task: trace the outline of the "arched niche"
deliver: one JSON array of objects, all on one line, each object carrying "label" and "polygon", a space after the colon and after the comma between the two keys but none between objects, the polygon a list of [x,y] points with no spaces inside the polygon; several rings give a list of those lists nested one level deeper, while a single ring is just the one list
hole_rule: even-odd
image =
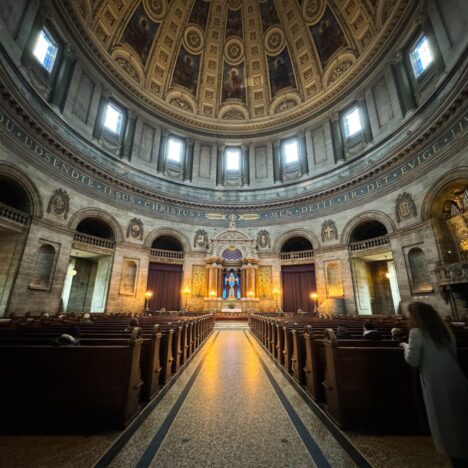
[{"label": "arched niche", "polygon": [[413,247],[408,251],[407,256],[410,273],[412,292],[413,294],[422,293],[426,293],[433,290],[430,275],[424,251],[419,247]]},{"label": "arched niche", "polygon": [[44,243],[39,247],[35,261],[34,274],[34,278],[30,285],[31,290],[32,289],[50,290],[53,280],[57,256],[58,252],[54,246],[49,243]]}]

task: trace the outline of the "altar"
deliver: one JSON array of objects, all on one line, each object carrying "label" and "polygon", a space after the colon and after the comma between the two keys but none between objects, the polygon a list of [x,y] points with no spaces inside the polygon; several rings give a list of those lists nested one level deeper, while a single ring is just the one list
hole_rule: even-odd
[{"label": "altar", "polygon": [[242,309],[240,308],[222,308],[221,311],[223,313],[238,313],[242,312]]}]

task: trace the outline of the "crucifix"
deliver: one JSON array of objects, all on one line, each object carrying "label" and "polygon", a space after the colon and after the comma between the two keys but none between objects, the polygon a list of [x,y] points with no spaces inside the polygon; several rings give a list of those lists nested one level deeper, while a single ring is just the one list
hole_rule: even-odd
[{"label": "crucifix", "polygon": [[236,214],[231,214],[228,216],[229,222],[229,229],[236,228],[236,224],[237,216]]},{"label": "crucifix", "polygon": [[324,229],[325,237],[330,240],[332,239],[332,234],[334,233],[334,229],[329,225],[326,225],[328,226]]}]

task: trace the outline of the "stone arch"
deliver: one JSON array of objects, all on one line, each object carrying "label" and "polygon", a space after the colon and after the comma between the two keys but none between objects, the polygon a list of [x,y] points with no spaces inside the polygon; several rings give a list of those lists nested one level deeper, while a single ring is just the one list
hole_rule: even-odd
[{"label": "stone arch", "polygon": [[9,178],[19,185],[26,193],[29,199],[31,210],[31,215],[37,217],[43,217],[43,203],[41,195],[34,182],[22,171],[7,163],[0,163],[0,177],[5,176]]},{"label": "stone arch", "polygon": [[312,232],[308,230],[304,229],[295,229],[285,232],[275,240],[273,247],[273,252],[278,255],[280,254],[283,244],[288,240],[294,237],[303,237],[309,240],[312,245],[314,250],[320,249],[320,242],[317,236]]},{"label": "stone arch", "polygon": [[426,221],[432,218],[432,208],[435,201],[440,194],[440,192],[450,185],[455,183],[468,180],[468,166],[463,166],[454,169],[448,172],[438,179],[427,191],[422,203],[420,212],[421,221]]},{"label": "stone arch", "polygon": [[152,243],[159,237],[163,236],[163,235],[175,237],[181,244],[184,252],[186,253],[191,251],[191,244],[188,238],[183,234],[179,231],[171,228],[166,227],[163,227],[152,230],[146,237],[144,243],[144,247],[151,248]]},{"label": "stone arch", "polygon": [[382,212],[373,210],[365,212],[355,217],[349,221],[344,227],[341,234],[340,243],[346,245],[350,242],[351,234],[356,227],[360,224],[367,221],[377,221],[385,226],[389,234],[395,231],[396,227],[394,221],[386,214]]},{"label": "stone arch", "polygon": [[73,214],[69,222],[69,228],[74,231],[75,231],[80,222],[87,218],[98,218],[108,223],[112,229],[114,234],[114,238],[115,242],[122,242],[124,239],[124,233],[122,228],[118,221],[111,215],[103,210],[98,208],[86,208],[80,210]]}]

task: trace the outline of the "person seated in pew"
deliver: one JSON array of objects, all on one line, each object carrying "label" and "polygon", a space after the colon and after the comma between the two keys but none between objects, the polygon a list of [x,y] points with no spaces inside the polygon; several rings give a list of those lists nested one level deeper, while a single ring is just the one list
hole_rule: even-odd
[{"label": "person seated in pew", "polygon": [[352,337],[350,333],[348,332],[347,327],[343,324],[338,324],[337,327],[336,334],[336,338],[341,339],[351,339]]},{"label": "person seated in pew", "polygon": [[131,331],[135,328],[140,326],[139,320],[135,317],[132,317],[125,331]]},{"label": "person seated in pew", "polygon": [[85,313],[83,316],[82,323],[85,324],[93,324],[94,322],[91,318],[90,314],[89,313]]},{"label": "person seated in pew", "polygon": [[367,321],[364,322],[363,327],[363,332],[362,339],[371,340],[379,340],[383,339],[380,333],[376,328],[373,322],[367,320]]},{"label": "person seated in pew", "polygon": [[399,328],[395,327],[391,329],[391,334],[392,340],[401,342],[407,339],[406,334],[401,328]]},{"label": "person seated in pew", "polygon": [[410,366],[419,368],[423,396],[430,429],[437,451],[450,457],[454,467],[468,467],[468,381],[457,359],[456,341],[450,328],[431,305],[421,302],[413,302],[408,305],[409,323],[410,330],[408,343],[399,344],[404,348],[404,359]]},{"label": "person seated in pew", "polygon": [[64,333],[57,337],[54,341],[56,345],[61,346],[77,346],[78,344],[73,336],[70,335],[66,333]]},{"label": "person seated in pew", "polygon": [[79,345],[80,337],[80,331],[77,327],[73,327],[69,329],[68,329],[66,333],[63,333],[58,337],[54,340],[55,344],[59,346],[77,346]]}]

